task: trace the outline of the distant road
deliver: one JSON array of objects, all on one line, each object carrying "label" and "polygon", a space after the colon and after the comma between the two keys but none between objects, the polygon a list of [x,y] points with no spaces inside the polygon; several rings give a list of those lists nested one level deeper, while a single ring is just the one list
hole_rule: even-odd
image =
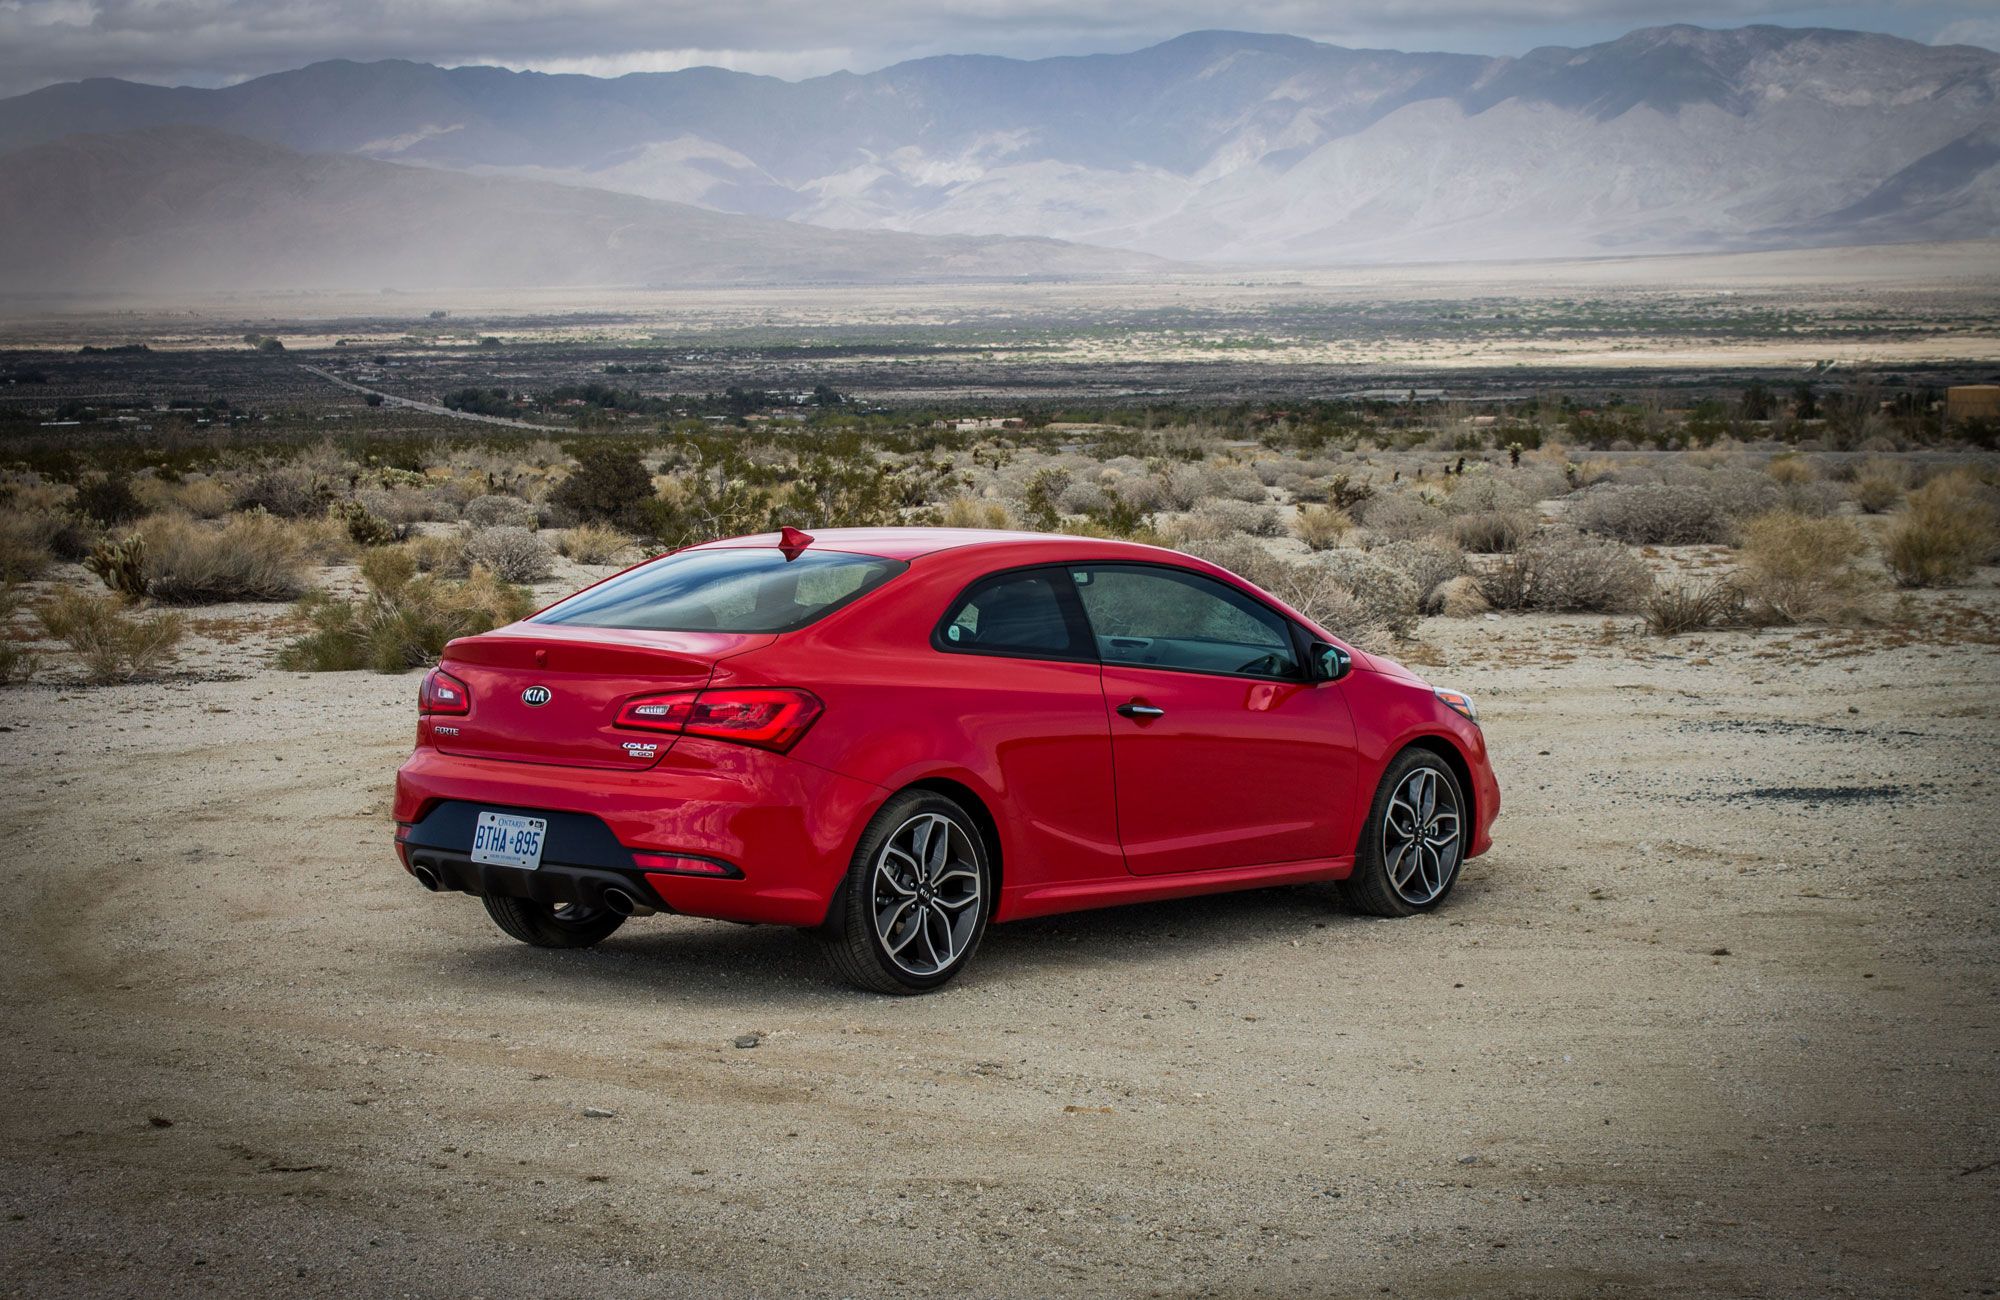
[{"label": "distant road", "polygon": [[526,430],[556,433],[575,433],[576,429],[559,426],[548,426],[512,419],[458,410],[444,406],[398,396],[359,385],[320,368],[300,363],[300,368],[342,388],[366,395],[378,396],[386,404],[430,413],[451,418]]}]

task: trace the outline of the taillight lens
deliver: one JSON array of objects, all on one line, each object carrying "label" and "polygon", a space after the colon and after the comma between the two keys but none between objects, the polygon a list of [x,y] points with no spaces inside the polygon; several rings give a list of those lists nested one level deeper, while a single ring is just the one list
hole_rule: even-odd
[{"label": "taillight lens", "polygon": [[469,692],[462,682],[440,669],[433,669],[425,677],[420,688],[419,711],[423,715],[464,715],[470,711]]},{"label": "taillight lens", "polygon": [[824,710],[819,700],[807,691],[790,688],[735,688],[645,696],[629,700],[621,707],[615,723],[624,728],[698,736],[783,752],[794,746]]}]

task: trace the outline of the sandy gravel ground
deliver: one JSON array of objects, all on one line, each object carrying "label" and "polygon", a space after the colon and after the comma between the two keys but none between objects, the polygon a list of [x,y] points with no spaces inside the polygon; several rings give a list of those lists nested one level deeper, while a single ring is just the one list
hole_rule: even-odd
[{"label": "sandy gravel ground", "polygon": [[996,930],[968,979],[930,999],[879,1000],[831,983],[797,934],[670,918],[632,924],[594,952],[545,954],[505,941],[470,899],[426,896],[393,864],[386,818],[390,777],[409,744],[415,678],[253,671],[256,637],[167,684],[86,690],[33,685],[0,694],[7,908],[0,912],[0,1291],[10,1295],[1185,1296],[1980,1295],[2000,1287],[2000,1142],[1994,868],[2000,723],[1992,572],[1950,618],[1973,644],[1898,643],[1890,636],[1725,636],[1660,644],[1589,618],[1430,623],[1431,675],[1480,697],[1507,800],[1496,844],[1435,917],[1396,923],[1348,916],[1319,888],[1262,892],[1042,920]]}]

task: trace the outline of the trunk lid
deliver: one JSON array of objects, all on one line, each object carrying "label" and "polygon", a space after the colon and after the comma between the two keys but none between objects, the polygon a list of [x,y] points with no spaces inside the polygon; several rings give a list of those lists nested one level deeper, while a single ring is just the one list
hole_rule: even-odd
[{"label": "trunk lid", "polygon": [[633,696],[699,689],[707,684],[719,659],[774,641],[770,634],[675,632],[516,624],[487,634],[455,640],[447,648],[439,667],[464,683],[472,706],[466,716],[434,718],[432,744],[448,754],[559,766],[640,771],[654,765],[672,748],[677,736],[616,728],[618,708]]}]

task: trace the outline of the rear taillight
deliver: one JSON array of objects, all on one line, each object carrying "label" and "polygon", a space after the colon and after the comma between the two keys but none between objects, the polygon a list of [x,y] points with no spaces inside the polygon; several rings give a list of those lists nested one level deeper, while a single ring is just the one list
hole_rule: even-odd
[{"label": "rear taillight", "polygon": [[469,712],[469,692],[463,683],[441,669],[433,669],[425,677],[420,688],[419,711],[421,715],[463,715]]},{"label": "rear taillight", "polygon": [[623,728],[688,735],[743,744],[783,752],[794,746],[824,710],[819,700],[808,692],[791,688],[734,688],[645,696],[627,701],[621,708],[615,723]]}]

